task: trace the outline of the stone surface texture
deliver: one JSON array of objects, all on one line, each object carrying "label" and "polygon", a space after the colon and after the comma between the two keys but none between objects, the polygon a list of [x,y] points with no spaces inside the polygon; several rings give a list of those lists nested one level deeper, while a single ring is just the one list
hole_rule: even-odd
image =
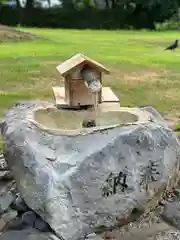
[{"label": "stone surface texture", "polygon": [[176,199],[176,201],[169,203],[165,204],[164,210],[162,214],[161,213],[161,218],[170,225],[178,229],[179,231],[180,229],[180,202],[179,200],[177,201]]},{"label": "stone surface texture", "polygon": [[147,111],[148,118],[146,122],[140,122],[135,125],[121,126],[112,129],[97,131],[88,135],[66,136],[54,135],[39,128],[32,123],[28,118],[37,108],[54,106],[53,104],[45,102],[23,102],[18,104],[7,112],[1,124],[1,131],[4,142],[5,157],[9,167],[13,174],[19,191],[26,204],[46,221],[56,233],[59,238],[65,240],[78,240],[83,239],[87,235],[101,229],[110,228],[118,224],[122,224],[126,221],[131,220],[135,212],[145,210],[146,206],[151,207],[155,206],[165,188],[169,188],[176,184],[178,177],[180,153],[180,144],[176,136],[167,126],[165,122],[155,109],[150,107],[141,110],[143,114]]},{"label": "stone surface texture", "polygon": [[45,233],[45,234],[40,232],[33,229],[24,229],[26,230],[16,231],[7,231],[0,236],[1,240],[32,240],[59,240],[56,236],[50,233]]},{"label": "stone surface texture", "polygon": [[0,182],[0,214],[4,213],[9,207],[14,200],[15,200],[16,196],[16,186],[14,181],[10,181],[12,182]]}]

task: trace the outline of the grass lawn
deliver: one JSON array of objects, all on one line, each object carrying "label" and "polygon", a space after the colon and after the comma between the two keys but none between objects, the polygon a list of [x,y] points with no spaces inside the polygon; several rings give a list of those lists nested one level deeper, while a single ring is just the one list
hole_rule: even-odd
[{"label": "grass lawn", "polygon": [[62,79],[55,68],[58,64],[75,54],[80,52],[102,63],[112,71],[112,74],[104,77],[104,85],[110,86],[120,98],[122,106],[137,106],[152,105],[159,111],[170,118],[175,119],[179,119],[180,103],[180,49],[174,52],[163,51],[164,47],[171,43],[176,39],[180,39],[180,32],[157,32],[135,31],[102,31],[80,30],[62,30],[40,29],[22,29],[20,30],[31,32],[41,37],[41,40],[38,40],[15,43],[6,43],[0,44],[0,117],[2,117],[5,111],[15,103],[20,100],[35,99],[44,99],[53,100],[51,86],[62,84]]}]

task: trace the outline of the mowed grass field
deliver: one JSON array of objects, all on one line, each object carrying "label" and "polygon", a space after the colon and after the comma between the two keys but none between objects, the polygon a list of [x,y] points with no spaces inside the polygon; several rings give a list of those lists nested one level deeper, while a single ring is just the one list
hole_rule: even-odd
[{"label": "mowed grass field", "polygon": [[0,117],[2,117],[6,110],[11,107],[14,103],[21,100],[38,99],[43,99],[54,101],[52,93],[52,86],[63,84],[62,78],[56,70],[56,66],[73,55],[80,52],[100,62],[111,70],[111,75],[104,76],[104,85],[112,87],[114,91],[120,98],[121,106],[142,106],[149,105],[153,106],[161,113],[165,116],[178,122],[180,107],[180,48],[174,52],[164,51],[164,47],[170,44],[176,39],[180,39],[180,32],[158,32],[136,31],[103,31],[81,30],[73,30],[31,29],[21,29],[19,30],[30,32],[41,37],[40,40],[29,41],[16,43],[4,43],[0,44]]}]

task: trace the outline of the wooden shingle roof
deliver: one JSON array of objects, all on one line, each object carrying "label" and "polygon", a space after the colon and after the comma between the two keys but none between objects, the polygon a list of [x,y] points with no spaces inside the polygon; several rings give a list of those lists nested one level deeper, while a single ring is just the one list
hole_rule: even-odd
[{"label": "wooden shingle roof", "polygon": [[66,75],[74,69],[78,67],[80,65],[85,64],[93,66],[99,70],[101,72],[103,72],[108,74],[111,72],[101,64],[87,57],[80,53],[73,56],[73,57],[64,62],[58,66],[57,65],[57,69],[63,77],[64,76]]}]

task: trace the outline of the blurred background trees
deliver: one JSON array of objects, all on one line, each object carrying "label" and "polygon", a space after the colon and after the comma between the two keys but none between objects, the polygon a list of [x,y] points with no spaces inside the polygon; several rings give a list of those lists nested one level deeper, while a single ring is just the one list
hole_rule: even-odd
[{"label": "blurred background trees", "polygon": [[14,26],[19,24],[23,26],[38,27],[65,28],[69,28],[84,29],[88,28],[93,29],[140,29],[144,28],[153,30],[159,25],[155,23],[163,23],[167,25],[168,21],[176,21],[175,29],[179,28],[180,24],[178,23],[179,17],[180,0],[106,0],[0,0],[0,23]]}]

